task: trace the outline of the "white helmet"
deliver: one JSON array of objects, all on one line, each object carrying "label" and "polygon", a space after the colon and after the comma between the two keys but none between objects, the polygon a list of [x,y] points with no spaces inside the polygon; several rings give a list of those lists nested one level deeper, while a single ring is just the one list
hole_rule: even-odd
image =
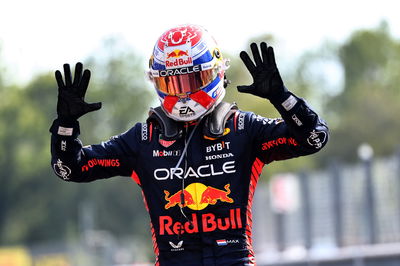
[{"label": "white helmet", "polygon": [[214,109],[214,108],[223,98],[225,94],[224,82],[225,76],[225,71],[228,67],[228,61],[224,60],[220,51],[213,37],[202,27],[195,25],[184,25],[170,29],[162,34],[155,46],[149,62],[149,76],[154,85],[160,100],[162,108],[167,116],[177,121],[190,121],[198,119]]}]

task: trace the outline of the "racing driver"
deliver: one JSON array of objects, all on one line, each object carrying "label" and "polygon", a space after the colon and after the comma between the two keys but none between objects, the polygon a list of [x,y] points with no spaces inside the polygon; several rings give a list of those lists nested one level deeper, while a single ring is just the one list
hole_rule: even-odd
[{"label": "racing driver", "polygon": [[101,109],[101,103],[86,103],[84,97],[90,80],[90,70],[84,70],[81,63],[76,64],[73,79],[69,64],[64,64],[64,76],[59,70],[55,73],[58,89],[57,117],[50,128],[51,136],[52,167],[56,175],[65,181],[86,182],[117,176],[130,176],[142,189],[145,204],[150,216],[154,251],[157,265],[256,265],[252,244],[252,201],[258,179],[265,164],[318,152],[328,141],[328,130],[326,125],[302,98],[297,97],[285,87],[276,65],[273,48],[265,43],[251,45],[252,59],[246,51],[240,52],[240,57],[253,78],[253,84],[245,86],[238,86],[239,91],[267,99],[279,112],[282,118],[276,119],[265,118],[239,109],[236,104],[224,102],[225,89],[228,84],[225,73],[229,65],[215,41],[205,29],[196,25],[182,25],[166,31],[157,41],[149,61],[148,75],[154,86],[161,105],[150,109],[148,119],[143,123],[138,123],[127,131],[100,144],[83,147],[78,137],[80,130],[78,118],[87,113]]}]

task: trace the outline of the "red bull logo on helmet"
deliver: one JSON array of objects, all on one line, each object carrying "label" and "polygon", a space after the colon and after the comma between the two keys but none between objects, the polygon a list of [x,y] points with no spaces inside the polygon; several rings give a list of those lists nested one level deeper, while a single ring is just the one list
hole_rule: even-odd
[{"label": "red bull logo on helmet", "polygon": [[165,63],[166,69],[177,68],[192,66],[193,66],[193,61],[191,53],[191,48],[190,44],[191,43],[177,46],[165,46],[165,51],[164,49],[165,57]]},{"label": "red bull logo on helmet", "polygon": [[192,58],[187,58],[186,60],[181,58],[173,60],[169,61],[166,61],[166,67],[167,69],[174,68],[178,68],[187,66],[191,66],[193,65]]},{"label": "red bull logo on helmet", "polygon": [[184,56],[189,56],[189,52],[188,50],[184,51],[182,50],[176,49],[171,52],[166,54],[167,56],[166,60],[167,59],[174,58],[178,58]]},{"label": "red bull logo on helmet", "polygon": [[211,186],[207,186],[201,183],[192,183],[186,187],[183,191],[181,190],[170,196],[170,191],[164,190],[166,203],[165,210],[178,205],[180,208],[187,207],[193,210],[201,210],[205,208],[209,205],[214,205],[218,202],[233,203],[234,201],[229,195],[231,192],[230,188],[230,184],[226,184],[223,189],[219,189]]}]

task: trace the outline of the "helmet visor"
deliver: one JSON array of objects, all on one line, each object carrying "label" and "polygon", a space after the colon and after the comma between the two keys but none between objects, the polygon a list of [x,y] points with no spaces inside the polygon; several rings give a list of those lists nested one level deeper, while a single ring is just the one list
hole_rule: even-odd
[{"label": "helmet visor", "polygon": [[203,88],[209,84],[218,76],[219,68],[215,66],[210,68],[210,64],[206,64],[209,66],[198,65],[190,67],[178,68],[174,69],[162,70],[150,70],[150,77],[154,84],[157,90],[165,94],[173,96],[184,97],[188,94],[196,92]]}]

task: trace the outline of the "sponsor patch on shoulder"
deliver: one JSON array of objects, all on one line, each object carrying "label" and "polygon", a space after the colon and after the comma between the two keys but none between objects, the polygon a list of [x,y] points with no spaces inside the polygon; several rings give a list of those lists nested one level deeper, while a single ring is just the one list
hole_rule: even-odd
[{"label": "sponsor patch on shoulder", "polygon": [[322,147],[326,140],[327,135],[325,132],[321,131],[317,131],[313,130],[314,131],[310,132],[310,136],[307,139],[308,144],[318,149],[322,148]]},{"label": "sponsor patch on shoulder", "polygon": [[240,130],[244,130],[245,124],[245,113],[240,113],[237,119],[237,129]]},{"label": "sponsor patch on shoulder", "polygon": [[141,137],[142,141],[147,141],[148,139],[148,125],[145,123],[142,124],[141,133]]},{"label": "sponsor patch on shoulder", "polygon": [[56,174],[65,180],[69,180],[69,176],[71,173],[71,169],[65,165],[63,163],[59,158],[56,163],[53,166],[53,168]]}]

